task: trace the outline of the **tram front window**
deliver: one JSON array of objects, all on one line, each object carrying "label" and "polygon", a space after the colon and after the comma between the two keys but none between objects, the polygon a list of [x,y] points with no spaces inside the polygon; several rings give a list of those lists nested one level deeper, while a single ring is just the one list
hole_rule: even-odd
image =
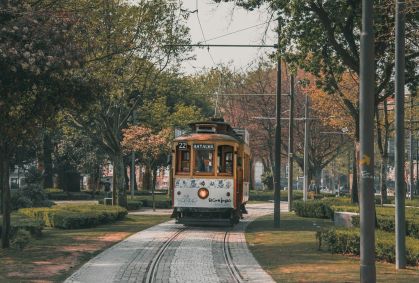
[{"label": "tram front window", "polygon": [[190,146],[189,146],[185,143],[180,143],[177,148],[176,159],[177,160],[176,165],[176,173],[181,174],[189,173],[190,171]]},{"label": "tram front window", "polygon": [[213,150],[196,150],[195,153],[195,170],[193,170],[197,173],[213,173]]},{"label": "tram front window", "polygon": [[223,145],[222,146],[218,146],[218,173],[220,173],[224,175],[232,175],[233,173],[233,146]]}]

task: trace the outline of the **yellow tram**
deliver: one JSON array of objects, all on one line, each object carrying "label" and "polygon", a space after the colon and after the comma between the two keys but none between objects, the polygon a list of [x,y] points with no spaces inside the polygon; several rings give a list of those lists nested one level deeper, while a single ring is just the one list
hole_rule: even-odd
[{"label": "yellow tram", "polygon": [[174,139],[172,151],[172,161],[170,169],[170,189],[172,194],[173,210],[172,217],[176,218],[177,223],[187,224],[222,223],[231,225],[238,223],[243,213],[246,213],[245,205],[249,197],[250,159],[250,149],[248,143],[249,139],[246,129],[234,129],[220,118],[204,122],[198,122],[190,124],[191,131]]}]

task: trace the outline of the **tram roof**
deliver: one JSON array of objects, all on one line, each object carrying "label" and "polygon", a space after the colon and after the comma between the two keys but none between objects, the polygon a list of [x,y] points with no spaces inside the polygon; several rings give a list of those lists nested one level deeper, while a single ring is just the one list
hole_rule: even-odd
[{"label": "tram roof", "polygon": [[238,139],[237,139],[232,136],[223,134],[209,133],[192,133],[181,136],[180,136],[174,139],[174,141],[230,141],[234,142],[241,143],[243,142]]}]

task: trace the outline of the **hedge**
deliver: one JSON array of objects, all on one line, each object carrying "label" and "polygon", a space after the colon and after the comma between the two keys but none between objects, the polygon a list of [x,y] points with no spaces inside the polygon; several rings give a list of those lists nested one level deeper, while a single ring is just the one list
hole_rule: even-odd
[{"label": "hedge", "polygon": [[[28,217],[28,216],[18,213],[12,213],[11,216],[11,228],[10,235],[12,239],[16,234],[18,230],[24,230],[28,231],[31,235],[35,236],[39,236],[42,234],[42,230],[44,226],[42,221],[36,220]],[[2,222],[2,218],[0,215],[0,236],[1,238]]]},{"label": "hedge", "polygon": [[293,208],[295,212],[298,216],[305,217],[318,218],[329,219],[333,219],[334,212],[330,205],[326,204],[323,202],[319,200],[315,200],[311,201],[306,201],[308,202],[300,201],[295,201],[293,204]]},{"label": "hedge", "polygon": [[[350,200],[345,198],[323,198],[325,199],[304,202],[302,201],[298,201],[294,202],[294,209],[296,214],[301,217],[322,218],[329,218],[333,220],[335,211],[359,212],[359,207],[356,205],[350,204]],[[394,232],[395,222],[395,217],[394,215],[395,211],[394,207],[376,207],[377,223],[377,228],[384,231],[390,232]],[[406,208],[406,235],[419,239],[419,208]],[[359,227],[359,216],[352,216],[352,223],[355,227]]]},{"label": "hedge", "polygon": [[[319,248],[323,245],[326,246],[329,251],[333,253],[360,255],[360,233],[358,228],[353,228],[351,229],[332,229],[324,231],[319,231],[316,236],[319,241]],[[395,246],[394,235],[395,234],[381,231],[376,231],[376,259],[382,260],[393,263],[395,262]],[[410,237],[406,237],[406,259],[408,265],[416,266],[419,265],[419,240]]]},{"label": "hedge", "polygon": [[59,200],[57,201],[64,200],[90,200],[93,198],[91,194],[84,192],[61,192],[53,191],[55,192],[51,192],[47,193],[48,199],[53,200]]},{"label": "hedge", "polygon": [[[127,200],[127,207],[128,211],[134,210],[138,210],[139,209],[143,206],[143,202],[142,201],[132,200]],[[100,204],[104,204],[104,199],[99,199],[98,202]]]},{"label": "hedge", "polygon": [[65,229],[73,229],[93,227],[97,225],[110,223],[124,218],[127,214],[127,209],[116,206],[92,205],[60,205],[49,208],[28,208],[20,209],[19,212],[32,218],[38,220],[43,221],[46,226],[51,227]]},{"label": "hedge", "polygon": [[[377,211],[376,228],[377,228],[384,231],[391,232],[395,233],[395,220],[394,216],[387,216],[379,215]],[[419,219],[410,219],[406,217],[406,235],[409,236],[419,239]],[[355,227],[359,227],[360,225],[360,217],[358,216],[353,216],[351,221],[352,223]]]}]

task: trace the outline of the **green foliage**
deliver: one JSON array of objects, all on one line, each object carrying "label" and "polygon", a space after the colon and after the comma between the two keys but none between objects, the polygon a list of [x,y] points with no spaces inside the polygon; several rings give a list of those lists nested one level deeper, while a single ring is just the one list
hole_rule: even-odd
[{"label": "green foliage", "polygon": [[[11,231],[10,236],[12,237],[16,234],[18,230],[24,230],[28,231],[31,235],[36,236],[40,236],[42,232],[42,230],[44,226],[42,221],[32,219],[25,215],[18,213],[12,213],[11,216]],[[2,229],[2,218],[0,215],[0,233]]]},{"label": "green foliage", "polygon": [[[395,233],[395,221],[394,210],[392,215],[384,215],[377,211],[376,228],[377,228],[383,231],[391,232]],[[414,238],[419,239],[419,218],[414,214],[409,215],[407,212],[406,215],[406,235]],[[360,226],[360,216],[352,216],[352,224],[356,227]],[[409,211],[410,210],[406,210],[406,212]]]},{"label": "green foliage", "polygon": [[48,198],[52,200],[90,200],[92,199],[92,195],[88,193],[84,192],[71,192],[67,193],[58,191],[59,192],[54,192],[48,193]]},{"label": "green foliage", "polygon": [[[137,210],[144,206],[142,201],[135,200],[132,200],[128,199],[127,204],[127,209],[128,211]],[[101,199],[97,202],[99,202],[99,204],[104,204],[104,199]]]},{"label": "green foliage", "polygon": [[298,200],[300,201],[295,201],[293,205],[295,212],[298,216],[316,218],[329,219],[333,219],[334,215],[334,211],[331,207],[320,200],[306,201],[307,202],[302,201]]},{"label": "green foliage", "polygon": [[31,235],[27,230],[23,229],[18,229],[16,233],[12,238],[11,242],[12,246],[16,247],[19,250],[23,250],[30,241],[31,239]]},{"label": "green foliage", "polygon": [[12,210],[17,210],[21,208],[32,207],[48,207],[52,205],[52,202],[48,199],[47,195],[42,188],[41,183],[42,175],[35,167],[31,167],[28,171],[25,177],[27,185],[21,189],[11,194],[11,204]]},{"label": "green foliage", "polygon": [[261,180],[265,188],[269,190],[273,190],[274,189],[273,178],[273,174],[271,170],[267,170],[263,172],[261,176]]},{"label": "green foliage", "polygon": [[[331,229],[324,231],[317,232],[317,237],[323,246],[324,244],[330,252],[337,253],[359,255],[360,253],[360,233],[358,228],[354,228],[352,229]],[[384,260],[391,263],[395,262],[395,250],[394,233],[390,233],[381,231],[376,231],[376,258],[380,260]],[[416,266],[419,264],[419,240],[410,237],[406,237],[406,260],[409,265]]]},{"label": "green foliage", "polygon": [[66,229],[73,229],[93,227],[97,225],[110,223],[124,218],[127,214],[127,210],[118,206],[90,205],[63,205],[59,206],[55,206],[51,208],[28,208],[20,209],[19,212],[32,218],[43,221],[46,226],[50,227]]}]

